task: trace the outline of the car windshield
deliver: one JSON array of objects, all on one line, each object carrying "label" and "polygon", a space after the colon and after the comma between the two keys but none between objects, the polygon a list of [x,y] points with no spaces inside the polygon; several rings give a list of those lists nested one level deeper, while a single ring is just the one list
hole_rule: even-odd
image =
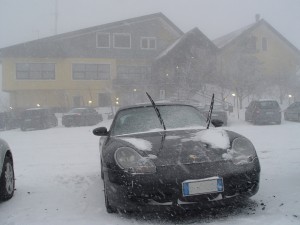
[{"label": "car windshield", "polygon": [[[155,111],[151,105],[146,107],[141,107],[133,108],[122,110],[117,114],[114,122],[112,126],[111,131],[112,135],[119,135],[132,133],[145,132],[158,129],[163,129],[161,124]],[[193,107],[189,106],[175,105],[169,106],[158,106],[158,108],[164,121],[167,130],[170,129],[191,128],[194,127],[202,127],[206,126],[205,120],[197,109]]]},{"label": "car windshield", "polygon": [[85,108],[75,108],[73,109],[72,109],[68,112],[71,113],[83,113],[85,110]]},{"label": "car windshield", "polygon": [[[213,109],[213,111],[223,111],[224,109],[225,108],[221,105],[214,104]],[[210,105],[206,105],[205,108],[206,111],[209,111],[210,107]]]},{"label": "car windshield", "polygon": [[45,113],[45,111],[44,110],[36,109],[36,110],[34,109],[32,110],[25,110],[23,113],[23,117],[26,118],[34,118],[43,116]]},{"label": "car windshield", "polygon": [[264,109],[275,109],[279,108],[279,104],[275,101],[262,101],[258,103],[259,108]]}]

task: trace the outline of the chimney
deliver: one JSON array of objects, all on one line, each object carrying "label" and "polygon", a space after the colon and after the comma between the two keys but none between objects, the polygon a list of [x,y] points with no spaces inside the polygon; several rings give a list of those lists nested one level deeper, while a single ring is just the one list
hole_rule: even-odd
[{"label": "chimney", "polygon": [[260,19],[260,14],[256,14],[255,17],[255,22],[258,22]]}]

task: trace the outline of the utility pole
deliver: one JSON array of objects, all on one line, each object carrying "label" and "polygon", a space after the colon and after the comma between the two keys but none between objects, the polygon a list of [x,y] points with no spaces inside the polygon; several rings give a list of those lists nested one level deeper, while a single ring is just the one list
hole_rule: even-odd
[{"label": "utility pole", "polygon": [[57,32],[58,28],[58,0],[55,0],[55,11],[54,15],[55,19],[55,25],[54,23],[55,27],[55,35],[57,35],[58,31]]}]

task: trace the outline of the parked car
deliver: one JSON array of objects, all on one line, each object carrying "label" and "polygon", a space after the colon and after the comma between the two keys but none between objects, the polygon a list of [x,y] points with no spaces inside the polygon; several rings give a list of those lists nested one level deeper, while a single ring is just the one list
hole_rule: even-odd
[{"label": "parked car", "polygon": [[251,101],[248,107],[246,107],[245,116],[245,121],[248,121],[253,123],[254,124],[272,123],[281,124],[281,109],[277,101],[275,100],[254,100],[256,101]]},{"label": "parked car", "polygon": [[102,121],[103,119],[102,115],[98,113],[95,109],[91,108],[73,108],[67,113],[63,115],[62,120],[62,125],[67,126],[65,127],[76,126],[90,126],[95,125]]},{"label": "parked car", "polygon": [[8,130],[18,128],[20,127],[20,111],[18,110],[8,110],[10,111],[0,112],[0,129],[4,130]]},{"label": "parked car", "polygon": [[284,112],[284,118],[285,120],[294,121],[299,121],[300,123],[300,102],[295,102],[293,103],[289,106],[287,108]]},{"label": "parked car", "polygon": [[[222,121],[224,126],[226,126],[228,122],[228,118],[227,113],[224,108],[223,105],[217,104],[216,103],[213,107],[211,118],[214,119],[218,119]],[[207,118],[208,114],[210,110],[210,105],[205,105],[205,107],[201,110],[205,118]]]},{"label": "parked car", "polygon": [[[163,206],[177,206],[190,208],[194,206],[200,207],[213,206],[226,203],[256,194],[259,188],[260,168],[259,160],[254,147],[250,140],[234,132],[212,127],[207,129],[206,120],[197,108],[191,105],[162,103],[157,105],[157,110],[151,105],[132,106],[119,109],[114,118],[109,130],[105,127],[100,127],[93,130],[94,135],[100,136],[99,146],[100,152],[101,175],[104,185],[105,204],[108,213],[112,213],[118,210],[127,211],[143,210],[149,207],[157,208]],[[212,120],[212,124],[223,124],[218,120]]]},{"label": "parked car", "polygon": [[23,111],[21,117],[21,131],[25,131],[29,129],[45,129],[53,127],[56,127],[58,124],[58,120],[55,115],[56,114],[52,113],[50,109],[44,108],[31,108]]},{"label": "parked car", "polygon": [[9,199],[13,197],[15,186],[15,182],[14,169],[13,158],[11,150],[7,142],[2,139],[0,139],[0,188],[0,201],[4,201]]}]

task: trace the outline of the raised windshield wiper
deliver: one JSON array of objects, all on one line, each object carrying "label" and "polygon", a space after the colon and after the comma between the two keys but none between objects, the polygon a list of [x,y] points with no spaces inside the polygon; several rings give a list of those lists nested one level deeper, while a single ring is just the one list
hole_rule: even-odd
[{"label": "raised windshield wiper", "polygon": [[163,120],[161,116],[160,112],[155,103],[149,94],[146,92],[147,95],[153,107],[154,108],[157,115],[159,119],[162,126],[163,126],[164,130],[166,130],[166,128]]},{"label": "raised windshield wiper", "polygon": [[213,109],[214,101],[214,93],[212,96],[210,107],[208,114],[207,121],[206,120],[207,124],[207,128],[208,130],[211,122],[211,118]]}]

